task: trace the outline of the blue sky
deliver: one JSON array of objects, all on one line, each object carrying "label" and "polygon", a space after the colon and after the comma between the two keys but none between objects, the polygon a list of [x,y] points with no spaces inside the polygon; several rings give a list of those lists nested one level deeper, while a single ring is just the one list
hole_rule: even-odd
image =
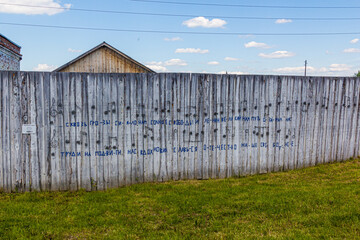
[{"label": "blue sky", "polygon": [[[316,36],[292,35],[249,35],[248,33],[284,34],[303,33],[360,33],[360,19],[344,20],[300,20],[296,18],[359,18],[360,2],[355,0],[342,1],[338,0],[303,1],[267,0],[240,1],[230,0],[189,0],[185,1],[169,0],[165,3],[127,0],[69,0],[65,1],[43,0],[2,0],[1,3],[16,4],[12,5],[0,4],[0,33],[22,46],[23,59],[21,63],[21,71],[36,70],[49,71],[68,62],[82,53],[105,41],[136,60],[159,72],[184,72],[266,74],[304,75],[304,61],[308,60],[308,75],[343,76],[351,76],[360,69],[360,34],[334,35]],[[127,30],[139,30],[139,32],[131,32],[49,28],[29,26],[9,25],[3,23],[89,28]],[[187,17],[181,16],[152,16],[139,14],[109,13],[79,11],[75,9],[85,9],[142,13],[149,13],[177,15],[192,15]],[[353,8],[282,8],[223,6],[219,5],[241,5],[257,6],[320,7],[355,7]],[[261,20],[228,18],[231,17],[257,17],[274,18]],[[218,5],[172,4],[168,2],[211,4]],[[21,6],[21,5],[46,6],[55,8],[44,8]],[[162,31],[165,33],[146,33],[141,30]],[[215,34],[187,34],[183,32],[210,33]]]}]

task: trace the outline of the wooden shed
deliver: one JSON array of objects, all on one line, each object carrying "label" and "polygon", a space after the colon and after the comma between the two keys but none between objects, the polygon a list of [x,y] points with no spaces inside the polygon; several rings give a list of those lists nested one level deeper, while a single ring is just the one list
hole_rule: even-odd
[{"label": "wooden shed", "polygon": [[54,72],[82,72],[105,73],[154,73],[154,71],[123,53],[105,42],[104,42],[88,51],[76,58],[69,62],[54,70]]}]

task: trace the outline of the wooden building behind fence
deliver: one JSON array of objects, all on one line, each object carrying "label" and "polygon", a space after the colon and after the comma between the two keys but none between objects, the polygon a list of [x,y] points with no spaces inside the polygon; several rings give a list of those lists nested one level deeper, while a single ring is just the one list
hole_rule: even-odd
[{"label": "wooden building behind fence", "polygon": [[154,71],[123,53],[105,42],[104,42],[88,51],[76,58],[69,62],[54,70],[54,72],[79,72],[102,73],[154,73]]}]

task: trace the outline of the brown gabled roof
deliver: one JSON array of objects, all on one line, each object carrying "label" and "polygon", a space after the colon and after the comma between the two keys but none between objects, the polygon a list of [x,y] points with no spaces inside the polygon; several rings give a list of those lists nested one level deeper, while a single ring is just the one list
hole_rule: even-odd
[{"label": "brown gabled roof", "polygon": [[104,42],[98,45],[86,52],[82,54],[76,58],[65,64],[54,70],[53,72],[57,72],[62,70],[79,60],[90,54],[94,52],[102,47],[104,47],[108,48],[116,53],[122,57],[139,66],[150,72],[155,73],[153,70],[138,62],[122,52],[115,48],[110,45],[104,41]]}]

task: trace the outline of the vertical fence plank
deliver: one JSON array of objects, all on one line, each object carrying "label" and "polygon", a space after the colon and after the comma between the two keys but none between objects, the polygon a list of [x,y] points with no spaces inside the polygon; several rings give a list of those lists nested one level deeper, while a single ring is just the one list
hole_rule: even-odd
[{"label": "vertical fence plank", "polygon": [[171,135],[172,133],[173,144],[172,149],[169,150],[173,156],[173,163],[172,172],[173,180],[178,180],[180,176],[179,175],[180,162],[179,157],[179,124],[178,119],[179,121],[179,114],[181,110],[179,108],[179,103],[181,95],[180,94],[179,78],[179,74],[173,74],[171,77],[172,84],[174,93],[173,92],[172,97],[171,102],[172,100],[171,117],[173,126]]},{"label": "vertical fence plank", "polygon": [[203,155],[204,137],[202,133],[203,133],[204,120],[203,114],[204,116],[204,100],[206,99],[206,95],[207,87],[205,79],[206,76],[203,74],[196,76],[197,81],[196,92],[197,92],[196,97],[196,111],[194,117],[193,115],[195,122],[195,141],[194,145],[195,151],[195,160],[196,158],[195,167],[196,171],[195,174],[195,178],[198,179],[203,179],[203,161],[204,163]]},{"label": "vertical fence plank", "polygon": [[144,181],[149,182],[154,181],[154,157],[153,153],[154,143],[154,129],[152,125],[151,124],[151,120],[154,119],[153,113],[154,111],[153,101],[153,97],[154,89],[153,91],[154,75],[152,74],[147,74],[147,81],[145,85],[144,83],[145,89],[144,93],[145,109],[145,116],[147,120],[148,124],[145,127],[145,133],[144,133],[146,137],[145,146],[145,153],[146,155],[144,161]]},{"label": "vertical fence plank", "polygon": [[122,186],[126,184],[126,172],[125,153],[126,155],[125,146],[125,117],[126,113],[125,100],[125,75],[121,74],[122,75],[118,75],[117,84],[118,89],[117,108],[118,106],[117,115],[118,119],[115,125],[117,128],[117,132],[118,146],[121,151],[121,153],[118,157],[118,163],[119,175],[118,177],[119,185]]},{"label": "vertical fence plank", "polygon": [[[3,84],[4,79],[3,75],[6,73],[2,71],[0,73],[0,136],[4,136],[4,131],[2,123],[3,121],[3,117],[5,114],[3,111],[4,107],[3,98],[3,91],[5,91],[2,84]],[[0,143],[0,191],[4,191],[6,186],[4,177],[5,175],[4,160],[3,155],[4,157],[3,144],[3,138],[1,138]]]},{"label": "vertical fence plank", "polygon": [[164,181],[171,179],[172,179],[173,167],[173,154],[172,150],[173,140],[172,135],[173,137],[172,131],[173,127],[172,120],[173,105],[172,98],[173,87],[171,77],[172,79],[172,74],[165,74],[164,77],[164,88],[165,92],[163,98],[164,96],[163,109],[162,107],[163,116],[165,116],[161,119],[165,119],[164,130],[164,135],[163,155],[165,159],[166,172],[166,176],[164,177]]},{"label": "vertical fence plank", "polygon": [[137,135],[138,153],[137,168],[136,177],[138,182],[144,182],[144,152],[143,154],[144,148],[144,124],[143,120],[144,112],[144,105],[143,101],[144,93],[143,94],[144,86],[144,78],[145,74],[140,74],[136,76],[136,83],[137,87],[136,93],[137,91],[136,98],[136,107],[137,105],[136,113],[137,127]]},{"label": "vertical fence plank", "polygon": [[90,154],[89,158],[90,162],[90,189],[92,190],[96,190],[98,176],[97,178],[97,166],[95,153],[96,149],[96,127],[94,123],[96,119],[96,113],[97,109],[96,102],[96,78],[94,74],[89,74],[88,77],[87,89],[88,89],[87,93],[88,103],[88,129],[87,127],[88,133],[88,142]]},{"label": "vertical fence plank", "polygon": [[342,83],[341,79],[336,79],[336,84],[335,88],[337,89],[335,98],[335,102],[334,107],[335,107],[334,112],[334,121],[333,119],[334,125],[334,129],[333,127],[334,135],[334,140],[333,157],[334,161],[338,161],[339,159],[338,153],[339,145],[339,137],[340,121],[341,101],[342,87]]},{"label": "vertical fence plank", "polygon": [[[326,140],[327,138],[329,144],[328,145],[326,151],[326,158],[328,162],[330,162],[334,160],[332,154],[334,146],[334,137],[335,137],[334,133],[335,133],[334,129],[335,120],[334,122],[335,110],[335,104],[336,98],[335,100],[336,94],[336,82],[334,79],[330,78],[325,78],[324,80],[329,82],[329,87],[330,85],[329,92],[329,103],[327,107],[328,107],[327,121],[327,129]],[[322,124],[321,122],[319,125]]]},{"label": "vertical fence plank", "polygon": [[81,134],[80,138],[81,146],[82,169],[81,170],[81,188],[90,191],[91,189],[91,156],[93,149],[90,148],[90,133],[89,118],[89,114],[91,107],[89,104],[89,84],[90,76],[86,74],[81,74],[81,85],[82,99],[83,103],[81,111],[82,117],[82,122],[78,125],[81,125]]},{"label": "vertical fence plank", "polygon": [[226,131],[226,140],[225,144],[226,158],[227,159],[226,164],[226,177],[230,177],[233,176],[233,154],[234,150],[233,147],[234,141],[233,142],[234,137],[233,126],[234,117],[233,119],[234,111],[234,93],[235,79],[233,75],[229,75],[225,78],[227,78],[227,102],[225,102],[226,114],[225,114],[227,126]]}]

